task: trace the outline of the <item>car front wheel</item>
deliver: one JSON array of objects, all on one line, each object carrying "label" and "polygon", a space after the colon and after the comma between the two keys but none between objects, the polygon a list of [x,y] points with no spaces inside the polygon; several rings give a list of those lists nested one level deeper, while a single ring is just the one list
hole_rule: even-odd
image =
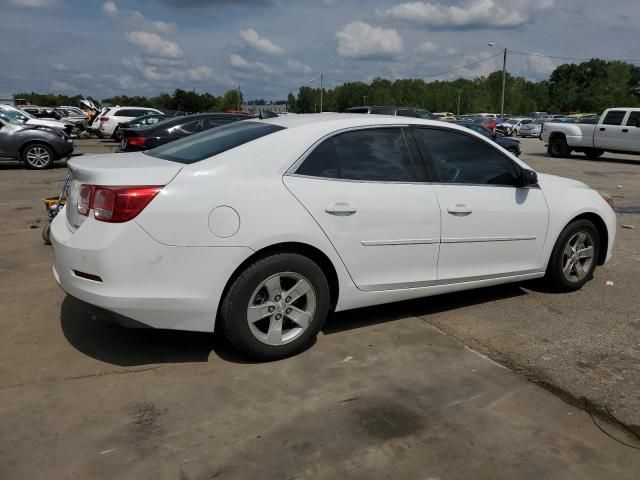
[{"label": "car front wheel", "polygon": [[554,247],[547,270],[547,278],[555,289],[562,291],[574,291],[580,289],[587,281],[591,279],[595,270],[600,251],[600,235],[592,222],[588,220],[578,220],[568,225],[561,233]]},{"label": "car front wheel", "polygon": [[35,143],[25,147],[22,153],[22,159],[27,169],[40,170],[46,169],[53,166],[54,158],[53,152],[49,146],[41,143]]},{"label": "car front wheel", "polygon": [[234,347],[247,356],[259,360],[275,360],[298,353],[308,347],[313,341],[323,325],[329,309],[330,299],[328,282],[321,268],[313,261],[307,257],[296,253],[282,253],[267,257],[257,261],[240,274],[229,289],[221,308],[221,316],[222,326],[227,337]]}]

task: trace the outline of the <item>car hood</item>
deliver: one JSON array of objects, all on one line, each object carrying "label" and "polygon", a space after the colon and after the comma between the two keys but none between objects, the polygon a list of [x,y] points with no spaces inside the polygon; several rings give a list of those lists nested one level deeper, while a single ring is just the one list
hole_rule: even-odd
[{"label": "car hood", "polygon": [[537,173],[538,179],[538,183],[543,187],[574,188],[587,189],[591,189],[588,185],[582,182],[576,180],[558,176],[549,174],[541,173]]},{"label": "car hood", "polygon": [[63,129],[68,125],[73,125],[72,123],[54,120],[48,120],[36,118],[32,119],[31,118],[27,120],[26,125],[35,125],[46,126],[54,128]]}]

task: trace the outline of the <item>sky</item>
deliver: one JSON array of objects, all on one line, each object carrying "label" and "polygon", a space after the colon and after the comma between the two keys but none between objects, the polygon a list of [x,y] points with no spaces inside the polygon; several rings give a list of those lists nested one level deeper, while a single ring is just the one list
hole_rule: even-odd
[{"label": "sky", "polygon": [[0,92],[39,92],[91,96],[100,99],[120,94],[151,96],[181,88],[220,95],[239,85],[246,99],[283,99],[303,85],[318,86],[321,72],[327,89],[351,80],[369,82],[374,78],[421,78],[427,81],[483,76],[503,67],[500,46],[516,52],[532,53],[537,55],[508,54],[508,72],[534,80],[546,79],[557,65],[570,61],[542,56],[640,60],[639,35],[640,0],[431,0],[421,1],[353,0],[0,0],[0,58],[2,62]]}]

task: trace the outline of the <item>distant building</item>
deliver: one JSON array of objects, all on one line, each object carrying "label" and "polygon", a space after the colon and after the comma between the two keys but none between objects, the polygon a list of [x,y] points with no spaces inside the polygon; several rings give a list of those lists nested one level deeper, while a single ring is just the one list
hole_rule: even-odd
[{"label": "distant building", "polygon": [[242,104],[242,110],[254,113],[254,114],[258,114],[264,111],[272,112],[277,114],[279,113],[288,112],[288,104],[270,104],[262,105]]},{"label": "distant building", "polygon": [[15,104],[14,97],[12,93],[0,93],[0,104],[9,105],[14,106]]}]

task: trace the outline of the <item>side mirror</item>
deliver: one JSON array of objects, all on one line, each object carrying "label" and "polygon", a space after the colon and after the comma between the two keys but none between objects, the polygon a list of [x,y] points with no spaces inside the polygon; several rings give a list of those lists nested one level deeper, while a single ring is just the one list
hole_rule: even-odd
[{"label": "side mirror", "polygon": [[524,188],[534,186],[538,184],[538,179],[536,171],[526,169],[522,169],[520,177],[520,183],[519,187]]}]

